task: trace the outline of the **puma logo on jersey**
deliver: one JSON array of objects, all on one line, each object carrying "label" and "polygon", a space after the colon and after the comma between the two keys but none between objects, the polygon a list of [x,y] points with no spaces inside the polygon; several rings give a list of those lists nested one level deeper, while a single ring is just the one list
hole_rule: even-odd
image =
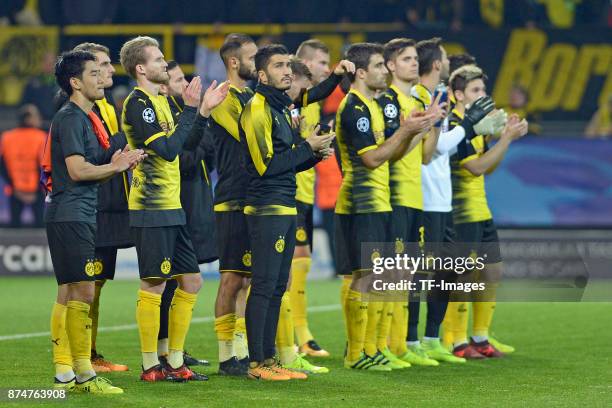
[{"label": "puma logo on jersey", "polygon": [[356,105],[355,108],[357,110],[359,110],[363,112],[365,107],[362,105]]}]

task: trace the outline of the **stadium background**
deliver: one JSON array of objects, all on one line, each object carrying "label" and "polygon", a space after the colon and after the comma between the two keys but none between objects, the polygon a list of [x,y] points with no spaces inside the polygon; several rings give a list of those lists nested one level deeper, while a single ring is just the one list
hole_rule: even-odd
[{"label": "stadium background", "polygon": [[[553,237],[573,237],[572,229],[607,229],[612,227],[612,143],[604,137],[596,139],[583,137],[586,124],[597,109],[605,106],[612,91],[612,8],[609,1],[549,0],[459,0],[437,1],[363,0],[328,2],[322,1],[295,2],[290,5],[281,1],[146,1],[142,2],[46,0],[12,0],[1,3],[0,24],[0,133],[16,126],[16,111],[22,103],[31,102],[39,106],[47,127],[53,111],[49,96],[53,90],[52,64],[57,53],[84,41],[99,42],[108,46],[116,62],[121,44],[127,39],[138,34],[154,36],[160,40],[166,59],[176,59],[188,75],[199,74],[207,82],[225,76],[217,51],[225,34],[232,32],[247,32],[261,43],[280,41],[294,51],[300,41],[316,36],[330,46],[332,62],[337,61],[348,44],[361,41],[385,41],[400,36],[423,39],[441,35],[448,53],[470,52],[489,75],[488,86],[498,105],[508,107],[514,87],[519,86],[527,91],[526,106],[516,107],[532,121],[531,135],[513,145],[499,169],[488,178],[487,187],[491,207],[499,226],[512,237],[517,228],[547,228]],[[2,229],[0,236],[0,275],[52,274],[44,233],[34,229]],[[325,235],[320,229],[316,231],[313,278],[334,275]],[[118,276],[135,277],[136,264],[133,250],[125,250],[120,256]],[[131,85],[121,66],[116,64],[114,95],[119,104]],[[9,223],[7,180],[0,179],[0,225]],[[27,208],[22,218],[26,224],[33,219]],[[215,264],[202,267],[214,277]]]},{"label": "stadium background", "polygon": [[[16,113],[23,102],[35,102],[50,120],[52,81],[50,68],[57,54],[87,40],[108,45],[116,62],[122,42],[139,34],[155,36],[161,43],[167,59],[176,59],[188,74],[200,73],[206,81],[215,73],[213,58],[226,32],[246,32],[261,42],[280,41],[293,50],[305,39],[316,36],[330,46],[332,62],[338,60],[347,44],[359,41],[386,41],[399,35],[419,39],[442,36],[449,54],[466,51],[474,55],[490,77],[488,86],[499,106],[508,106],[512,85],[521,85],[530,95],[525,111],[534,125],[531,135],[512,145],[502,165],[487,180],[488,197],[500,229],[507,276],[528,279],[507,294],[516,302],[500,304],[495,317],[494,331],[518,350],[507,359],[432,370],[416,368],[378,378],[357,375],[341,368],[344,339],[338,301],[339,281],[318,279],[334,276],[325,233],[317,227],[309,286],[312,325],[334,358],[324,361],[333,371],[329,376],[309,379],[309,384],[288,384],[271,387],[254,382],[225,381],[211,376],[209,385],[188,384],[188,392],[179,392],[171,383],[152,388],[135,380],[139,363],[134,315],[137,267],[134,249],[120,250],[116,282],[106,286],[103,302],[99,343],[112,358],[130,365],[131,372],[110,375],[113,382],[127,389],[125,396],[114,401],[123,406],[251,406],[264,402],[265,406],[340,406],[350,401],[352,406],[611,406],[612,396],[610,386],[609,303],[550,303],[546,300],[580,301],[585,300],[612,301],[610,283],[586,285],[583,278],[609,278],[612,252],[612,147],[610,129],[605,137],[585,137],[585,127],[595,112],[605,107],[612,90],[612,4],[609,0],[318,0],[288,2],[279,0],[144,0],[138,2],[111,0],[0,0],[0,133],[16,127]],[[51,375],[51,349],[48,338],[49,311],[55,295],[55,283],[44,230],[29,228],[2,228],[10,222],[6,184],[0,176],[0,310],[1,387],[48,388]],[[216,281],[205,282],[187,343],[193,354],[211,359],[210,374],[216,369],[216,342],[211,320]],[[126,94],[130,82],[118,65],[114,90],[117,99]],[[108,407],[107,400],[73,396],[70,406]],[[541,279],[555,275],[561,278],[529,298],[528,289],[542,289]],[[590,258],[575,250],[582,244],[593,244]],[[207,278],[216,278],[215,264],[201,268]],[[22,221],[30,223],[33,215],[27,210]],[[40,406],[35,402],[21,402],[18,406]]]}]

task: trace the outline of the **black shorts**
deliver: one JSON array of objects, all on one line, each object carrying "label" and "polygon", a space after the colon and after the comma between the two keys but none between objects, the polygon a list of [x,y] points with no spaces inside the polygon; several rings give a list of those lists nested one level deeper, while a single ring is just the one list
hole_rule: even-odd
[{"label": "black shorts", "polygon": [[335,231],[336,253],[336,258],[339,275],[350,275],[354,272],[369,272],[372,268],[372,258],[385,255],[386,249],[368,245],[362,248],[362,244],[369,243],[374,243],[387,244],[390,240],[389,223],[391,212],[380,212],[376,213],[350,214],[335,214],[334,225]]},{"label": "black shorts", "polygon": [[297,216],[296,242],[296,246],[309,246],[311,253],[313,248],[313,205],[304,203],[296,200]]},{"label": "black shorts", "polygon": [[500,250],[499,240],[496,227],[492,219],[489,220],[469,223],[455,224],[454,229],[456,233],[457,250],[464,256],[477,256],[483,258],[483,263],[488,264],[498,263],[502,261]]},{"label": "black shorts", "polygon": [[452,212],[441,212],[423,211],[424,238],[425,242],[425,252],[426,256],[441,257],[453,256],[452,244],[456,241],[455,235]]},{"label": "black shorts", "polygon": [[95,248],[96,224],[80,222],[53,222],[46,224],[47,237],[53,266],[58,285],[64,284],[86,281],[94,281],[96,268],[94,262]]},{"label": "black shorts", "polygon": [[279,299],[286,288],[295,247],[296,215],[264,215],[260,216],[246,215],[252,246],[252,269],[251,292],[263,290],[267,295],[271,296],[279,286],[284,286],[283,290],[279,295]]},{"label": "black shorts", "polygon": [[155,278],[170,279],[175,276],[190,273],[200,273],[194,249],[186,226],[182,225],[154,227],[132,227],[132,232],[136,246],[140,276],[141,279]]},{"label": "black shorts", "polygon": [[95,250],[94,267],[95,265],[95,280],[110,280],[114,279],[115,272],[116,268],[117,248],[115,247],[96,247]]},{"label": "black shorts", "polygon": [[392,241],[394,241],[395,253],[399,254],[404,253],[411,255],[422,252],[424,243],[423,211],[418,209],[401,206],[394,206],[391,216],[390,228]]},{"label": "black shorts", "polygon": [[228,272],[247,274],[251,274],[251,248],[248,228],[245,214],[241,211],[220,211],[215,213],[217,238],[217,246],[219,258],[219,269],[221,273]]}]

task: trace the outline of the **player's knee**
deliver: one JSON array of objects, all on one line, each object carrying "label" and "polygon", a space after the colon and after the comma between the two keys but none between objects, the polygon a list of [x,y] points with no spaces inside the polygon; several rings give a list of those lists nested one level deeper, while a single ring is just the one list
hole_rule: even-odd
[{"label": "player's knee", "polygon": [[235,298],[243,286],[242,277],[234,273],[226,272],[222,274],[220,285],[220,289],[223,295]]},{"label": "player's knee", "polygon": [[80,282],[75,284],[70,285],[69,292],[69,300],[82,302],[85,303],[90,304],[93,302],[95,293],[95,286],[93,282]]},{"label": "player's knee", "polygon": [[201,288],[202,284],[202,279],[200,273],[192,274],[183,275],[179,281],[179,285],[180,289],[188,293],[194,294],[198,293]]},{"label": "player's knee", "polygon": [[69,285],[67,284],[63,284],[58,286],[58,291],[56,301],[59,304],[66,305],[69,299]]}]

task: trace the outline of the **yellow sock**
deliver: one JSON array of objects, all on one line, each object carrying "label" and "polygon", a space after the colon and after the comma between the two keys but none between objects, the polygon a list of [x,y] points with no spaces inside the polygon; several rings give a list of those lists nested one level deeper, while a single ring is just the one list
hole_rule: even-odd
[{"label": "yellow sock", "polygon": [[94,298],[90,308],[89,316],[92,320],[91,335],[91,344],[92,350],[96,350],[96,343],[98,327],[99,311],[99,303],[102,286],[95,285]]},{"label": "yellow sock", "polygon": [[348,330],[346,325],[348,321],[348,317],[346,305],[347,299],[348,294],[352,280],[350,276],[349,277],[345,276],[342,280],[341,288],[340,293],[340,303],[342,310],[344,318],[345,324],[345,331],[348,339]]},{"label": "yellow sock", "polygon": [[346,308],[347,310],[347,322],[348,340],[347,359],[350,361],[354,361],[358,359],[363,351],[367,323],[368,321],[368,302],[362,301],[362,295],[360,292],[349,289],[347,296]]},{"label": "yellow sock", "polygon": [[390,332],[394,309],[394,302],[383,302],[383,308],[381,317],[378,324],[377,337],[377,350],[385,350],[388,346],[388,340]]},{"label": "yellow sock", "polygon": [[391,352],[399,356],[400,356],[407,352],[406,340],[408,324],[408,301],[401,301],[399,302],[393,302],[393,314],[391,322],[390,340],[389,344]]},{"label": "yellow sock", "polygon": [[310,269],[311,263],[311,259],[307,257],[301,257],[292,260],[291,281],[290,291],[292,316],[298,343],[298,345],[303,345],[314,338],[308,327],[307,314],[307,306],[306,287],[307,275]]},{"label": "yellow sock", "polygon": [[377,350],[377,343],[378,327],[382,316],[382,312],[384,307],[384,303],[379,301],[369,301],[368,306],[367,323],[366,328],[364,345],[365,353],[370,356],[376,355]]},{"label": "yellow sock", "polygon": [[234,355],[240,360],[248,357],[248,343],[247,339],[245,317],[237,317],[235,325],[233,341],[234,351]]},{"label": "yellow sock", "polygon": [[447,348],[453,345],[454,341],[454,337],[448,320],[446,317],[448,314],[448,312],[446,312],[445,317],[443,321],[441,326],[442,328],[442,334],[441,339],[443,346]]},{"label": "yellow sock", "polygon": [[468,302],[449,302],[446,314],[444,319],[453,339],[453,345],[457,346],[461,344],[467,343],[467,328],[469,313]]},{"label": "yellow sock", "polygon": [[94,371],[91,364],[91,320],[89,316],[90,305],[86,303],[78,301],[68,301],[66,313],[66,330],[70,345],[70,349],[74,364],[76,374],[79,381],[83,381],[95,375]]},{"label": "yellow sock", "polygon": [[139,333],[141,350],[143,361],[143,367],[145,370],[159,363],[157,356],[157,340],[159,331],[160,319],[160,313],[161,295],[156,294],[139,289],[136,311],[136,317]]},{"label": "yellow sock", "polygon": [[473,327],[472,331],[474,336],[488,338],[488,334],[497,303],[495,301],[496,297],[497,283],[493,282],[487,282],[485,290],[480,292],[475,293],[473,305]]},{"label": "yellow sock", "polygon": [[292,318],[291,297],[289,292],[285,292],[282,298],[280,309],[276,339],[276,344],[279,350],[279,353],[281,364],[290,364],[295,360],[296,354],[294,344],[295,341],[294,336],[294,330]]},{"label": "yellow sock", "polygon": [[488,337],[489,330],[492,320],[496,306],[496,302],[473,302],[473,335],[481,337]]},{"label": "yellow sock", "polygon": [[216,318],[214,322],[216,335],[218,340],[219,360],[221,362],[228,360],[234,356],[233,346],[234,332],[236,321],[236,317],[234,313],[230,313]]},{"label": "yellow sock", "polygon": [[66,330],[66,319],[67,309],[66,305],[55,303],[52,310],[50,325],[51,327],[51,336],[53,356],[53,362],[55,366],[56,375],[64,376],[64,374],[73,372],[72,365],[72,359],[69,342]]},{"label": "yellow sock", "polygon": [[193,309],[197,299],[197,294],[191,294],[177,288],[173,297],[169,314],[169,321],[168,326],[169,332],[169,347],[170,353],[168,362],[172,364],[170,358],[174,350],[180,352],[180,361],[175,361],[174,369],[180,367],[183,363],[182,359],[184,344],[190,325],[192,317]]}]

